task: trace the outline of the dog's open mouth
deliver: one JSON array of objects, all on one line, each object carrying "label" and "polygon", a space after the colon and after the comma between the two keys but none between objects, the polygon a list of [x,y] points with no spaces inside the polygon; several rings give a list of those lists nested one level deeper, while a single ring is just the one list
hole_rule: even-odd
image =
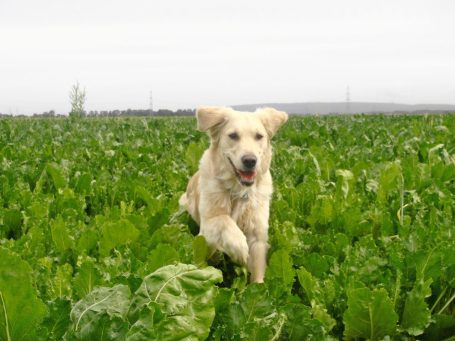
[{"label": "dog's open mouth", "polygon": [[240,182],[242,185],[249,186],[253,185],[257,173],[255,170],[245,171],[237,169],[229,157],[228,159],[230,163],[233,168],[237,178]]},{"label": "dog's open mouth", "polygon": [[256,176],[256,171],[241,171],[236,169],[236,173],[242,184],[248,186],[253,184]]}]

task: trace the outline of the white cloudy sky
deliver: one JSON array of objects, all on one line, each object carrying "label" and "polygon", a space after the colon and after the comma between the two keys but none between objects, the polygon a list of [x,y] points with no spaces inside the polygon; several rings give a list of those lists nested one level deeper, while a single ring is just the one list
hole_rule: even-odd
[{"label": "white cloudy sky", "polygon": [[87,90],[86,110],[105,110],[149,107],[149,91],[153,90],[154,108],[191,108],[201,104],[226,105],[268,102],[345,101],[346,86],[350,85],[352,101],[380,101],[410,103],[455,103],[455,0],[389,0],[377,1],[355,0],[336,1],[188,0],[71,1],[67,0],[0,0],[0,112],[26,114],[54,109],[59,113],[67,113],[70,109],[68,94],[72,84],[79,81]]}]

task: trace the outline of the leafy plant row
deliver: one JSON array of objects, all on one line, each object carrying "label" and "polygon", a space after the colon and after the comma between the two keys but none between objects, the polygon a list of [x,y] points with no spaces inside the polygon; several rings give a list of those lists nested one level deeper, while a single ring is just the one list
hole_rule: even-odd
[{"label": "leafy plant row", "polygon": [[206,136],[195,131],[195,121],[189,118],[63,119],[0,119],[0,340],[152,340],[210,339],[214,340],[397,339],[451,340],[455,334],[455,244],[454,232],[455,186],[455,115],[405,116],[316,116],[292,118],[275,139],[272,170],[275,187],[270,220],[270,249],[265,284],[248,284],[246,271],[220,255],[207,261],[206,241],[197,236],[198,228],[186,214],[179,214],[178,200],[208,143]]}]

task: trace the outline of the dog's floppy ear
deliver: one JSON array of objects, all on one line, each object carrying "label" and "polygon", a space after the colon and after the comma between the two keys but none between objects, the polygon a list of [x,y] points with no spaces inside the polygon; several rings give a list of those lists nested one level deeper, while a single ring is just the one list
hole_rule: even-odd
[{"label": "dog's floppy ear", "polygon": [[262,108],[255,111],[258,113],[263,125],[267,131],[269,137],[272,137],[282,125],[286,122],[288,118],[288,113],[271,108]]},{"label": "dog's floppy ear", "polygon": [[198,108],[196,112],[197,122],[197,126],[198,130],[205,132],[209,131],[210,129],[220,125],[227,121],[230,108],[220,107],[207,106],[203,106]]}]

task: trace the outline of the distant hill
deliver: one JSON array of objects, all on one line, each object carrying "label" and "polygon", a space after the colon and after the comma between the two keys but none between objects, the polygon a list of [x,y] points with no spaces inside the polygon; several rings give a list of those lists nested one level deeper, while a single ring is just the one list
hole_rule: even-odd
[{"label": "distant hill", "polygon": [[259,107],[272,107],[293,114],[325,114],[338,113],[342,114],[347,113],[412,113],[437,112],[455,112],[455,105],[445,104],[418,104],[414,105],[394,103],[355,102],[350,102],[349,105],[345,102],[304,102],[302,103],[269,103],[257,104],[235,105],[233,107],[234,109],[248,111],[252,111]]}]

